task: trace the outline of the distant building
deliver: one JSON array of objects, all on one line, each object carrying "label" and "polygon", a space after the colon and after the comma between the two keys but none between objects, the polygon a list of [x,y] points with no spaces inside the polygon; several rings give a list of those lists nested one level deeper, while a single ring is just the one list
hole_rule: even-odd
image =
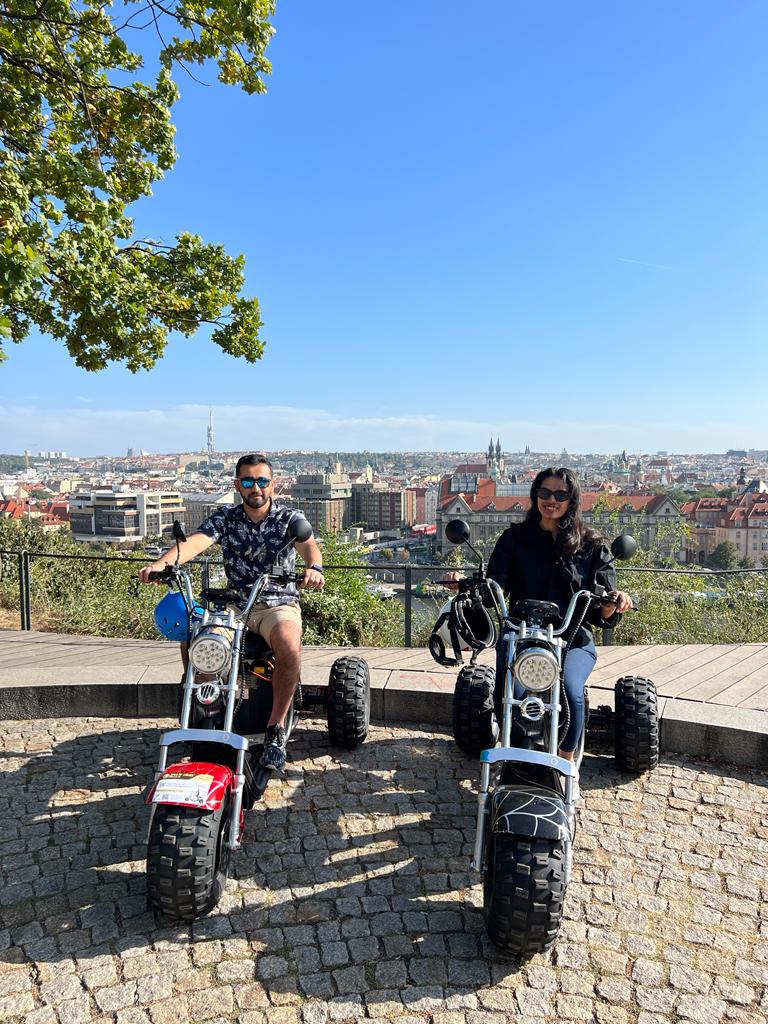
[{"label": "distant building", "polygon": [[[582,494],[582,512],[585,523],[604,530],[609,527],[605,520],[610,515],[618,530],[630,533],[646,549],[656,542],[659,529],[666,524],[680,523],[683,518],[681,511],[667,494],[632,496],[588,492]],[[469,524],[473,539],[489,549],[507,526],[524,520],[531,504],[530,498],[526,496],[497,497],[493,489],[493,481],[487,481],[475,495],[460,494],[450,496],[442,501],[437,512],[437,534],[439,548],[444,551],[452,547],[445,537],[445,524],[452,519],[461,517]],[[665,552],[684,561],[685,551]]]},{"label": "distant building", "polygon": [[76,539],[81,541],[96,540],[111,541],[140,540],[147,536],[160,536],[170,533],[174,519],[183,520],[185,511],[180,493],[172,491],[127,491],[98,490],[90,492],[78,492],[70,498],[70,528]]},{"label": "distant building", "polygon": [[718,545],[727,541],[733,543],[741,558],[748,558],[758,567],[768,555],[768,486],[764,480],[758,478],[747,481],[742,479],[743,491],[733,498],[702,498],[683,504],[682,511],[691,524],[691,535],[688,547],[688,561],[703,563]]},{"label": "distant building", "polygon": [[414,523],[427,524],[434,524],[437,510],[438,490],[436,486],[414,486],[406,489],[414,495]]},{"label": "distant building", "polygon": [[181,495],[185,511],[183,517],[185,531],[188,535],[198,530],[203,521],[219,508],[231,506],[235,504],[241,504],[240,496],[233,489],[216,493],[208,492],[201,492]]},{"label": "distant building", "polygon": [[397,489],[381,483],[352,484],[352,506],[353,523],[364,524],[368,530],[383,530],[397,529],[417,523],[416,508],[416,496],[414,488]]},{"label": "distant building", "polygon": [[291,497],[281,497],[282,502],[300,510],[307,518],[315,531],[339,533],[355,521],[352,517],[352,487],[348,474],[344,473],[338,463],[329,463],[324,473],[299,474],[293,487]]}]

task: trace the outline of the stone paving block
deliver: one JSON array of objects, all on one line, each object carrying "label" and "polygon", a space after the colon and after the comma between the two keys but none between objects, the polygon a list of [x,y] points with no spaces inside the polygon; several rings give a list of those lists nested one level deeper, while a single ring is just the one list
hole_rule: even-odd
[{"label": "stone paving block", "polygon": [[[463,870],[471,849],[478,774],[445,733],[429,729],[373,726],[370,739],[350,755],[329,750],[323,721],[302,723],[292,742],[290,772],[271,783],[263,801],[247,814],[248,837],[220,907],[194,926],[162,923],[146,912],[142,845],[147,813],[140,796],[151,775],[158,730],[145,720],[43,719],[8,724],[0,742],[7,752],[0,787],[6,842],[0,841],[0,1013],[18,1024],[128,1024],[339,1024],[354,1021],[449,1024],[581,1024],[767,1024],[768,936],[764,776],[760,770],[669,757],[649,776],[628,780],[607,757],[587,756],[582,771],[584,797],[565,921],[553,950],[522,965],[494,948],[483,932],[480,878]],[[62,883],[35,897],[34,886],[49,878]]]}]

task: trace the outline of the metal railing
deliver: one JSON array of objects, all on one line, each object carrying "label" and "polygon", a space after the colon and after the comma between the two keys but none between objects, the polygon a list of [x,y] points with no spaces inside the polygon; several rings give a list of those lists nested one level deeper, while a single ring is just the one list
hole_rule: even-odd
[{"label": "metal railing", "polygon": [[[83,560],[148,565],[146,557],[81,554],[50,553],[0,549],[0,557],[10,557],[16,560],[19,588],[20,630],[32,631],[32,560]],[[326,564],[324,569],[366,573],[367,577],[374,573],[385,573],[393,578],[393,583],[397,584],[396,576],[403,575],[402,589],[404,608],[404,642],[406,647],[411,647],[413,639],[413,613],[414,597],[420,596],[414,593],[414,572],[421,573],[425,576],[435,572],[444,572],[447,567],[440,565],[416,565],[388,562],[386,567],[373,564]],[[191,560],[188,565],[198,565],[201,569],[203,587],[209,587],[212,569],[223,569],[223,562],[216,559],[205,558]],[[471,572],[475,566],[468,565],[458,567],[460,571]],[[371,583],[379,582],[373,577]]]},{"label": "metal railing", "polygon": [[[404,609],[404,645],[411,648],[413,641],[413,626],[414,598],[423,597],[415,591],[414,576],[428,577],[436,573],[444,573],[450,569],[469,573],[476,569],[476,565],[449,566],[437,564],[424,565],[407,562],[401,563],[388,562],[385,566],[376,563],[356,564],[326,564],[325,569],[370,574],[383,572],[392,577],[392,583],[397,589],[402,576],[402,597]],[[7,557],[15,563],[18,574],[20,629],[26,631],[32,630],[32,560],[83,560],[105,562],[147,564],[147,557],[33,552],[25,549],[17,550],[0,549],[0,563]],[[641,567],[617,567],[617,576],[621,579],[625,576],[647,574],[651,576],[702,577],[713,581],[733,577],[764,576],[768,590],[768,568],[718,570]],[[186,564],[200,566],[203,587],[209,586],[212,569],[223,569],[223,561],[206,557]],[[609,645],[613,644],[613,628],[602,627],[602,644]],[[436,603],[447,598],[449,591],[444,595],[425,596]],[[440,589],[439,579],[432,584]],[[631,588],[622,582],[626,590]]]}]

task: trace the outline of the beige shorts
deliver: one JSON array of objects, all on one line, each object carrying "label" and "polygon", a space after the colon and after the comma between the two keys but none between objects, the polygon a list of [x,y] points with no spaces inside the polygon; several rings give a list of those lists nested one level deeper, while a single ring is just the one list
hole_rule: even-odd
[{"label": "beige shorts", "polygon": [[301,630],[302,623],[301,612],[299,604],[284,604],[273,606],[257,603],[250,612],[248,620],[248,629],[255,633],[259,633],[269,645],[271,629],[280,622],[288,621],[295,622]]}]

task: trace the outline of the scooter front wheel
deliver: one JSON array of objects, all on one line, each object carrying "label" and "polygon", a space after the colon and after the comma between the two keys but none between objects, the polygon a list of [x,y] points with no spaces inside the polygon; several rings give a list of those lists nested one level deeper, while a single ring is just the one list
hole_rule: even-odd
[{"label": "scooter front wheel", "polygon": [[230,852],[227,842],[230,816],[229,801],[225,800],[217,810],[160,804],[155,807],[148,843],[147,862],[147,881],[149,901],[151,908],[169,917],[185,920],[193,920],[209,912],[217,903],[223,892],[229,868]]},{"label": "scooter front wheel", "polygon": [[565,894],[564,871],[565,866],[564,845],[561,840],[515,835],[511,833],[494,833],[487,836],[486,863],[484,875],[484,918],[488,935],[499,948],[525,958],[548,949],[556,940],[561,921]]}]

